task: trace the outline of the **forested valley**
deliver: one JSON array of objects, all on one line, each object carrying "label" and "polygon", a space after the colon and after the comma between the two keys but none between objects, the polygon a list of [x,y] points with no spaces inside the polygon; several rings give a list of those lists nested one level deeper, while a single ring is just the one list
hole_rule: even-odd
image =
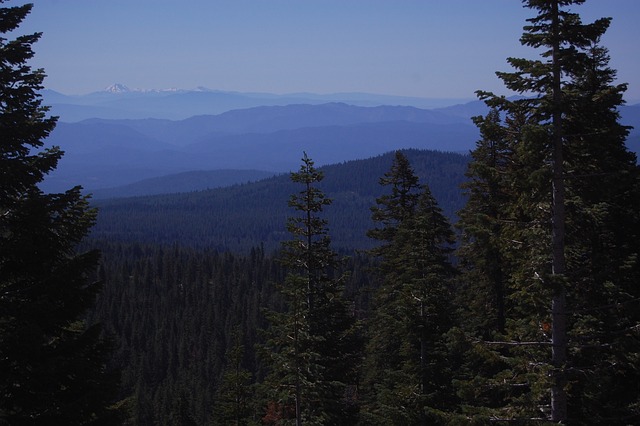
[{"label": "forested valley", "polygon": [[[509,58],[514,71],[497,73],[507,88],[524,96],[512,98],[477,92],[490,111],[473,119],[481,135],[470,155],[404,149],[371,158],[323,167],[314,165],[313,153],[300,149],[300,168],[288,174],[233,187],[176,194],[91,201],[77,186],[62,193],[45,193],[38,186],[64,155],[59,148],[42,148],[56,121],[39,99],[45,72],[28,67],[39,33],[0,41],[0,106],[0,392],[0,424],[17,425],[294,425],[639,424],[640,416],[640,166],[627,146],[630,129],[619,122],[626,84],[617,84],[601,39],[611,21],[606,17],[587,24],[570,7],[581,0],[523,1],[532,13],[520,42],[542,52],[539,60]],[[1,33],[15,30],[33,6],[0,7]]]},{"label": "forested valley", "polygon": [[[261,420],[260,408],[248,399],[255,396],[250,385],[263,379],[267,367],[257,354],[255,346],[264,340],[261,331],[270,327],[263,310],[267,308],[280,311],[285,308],[277,288],[288,273],[279,258],[280,245],[289,238],[285,221],[292,213],[287,204],[288,197],[300,190],[287,174],[264,181],[211,191],[106,201],[99,204],[100,216],[84,248],[99,248],[102,258],[97,279],[107,284],[98,297],[95,311],[90,312],[90,323],[99,323],[118,343],[112,367],[122,372],[123,397],[136,424],[185,424],[187,420],[203,425],[215,418],[221,425],[232,421],[229,412],[217,405],[224,376],[234,345],[242,345],[241,364],[249,375],[241,385],[246,396],[242,409],[246,419]],[[334,275],[345,273],[345,297],[358,320],[366,319],[372,292],[379,286],[371,268],[376,260],[365,253],[372,245],[366,234],[371,225],[370,210],[380,189],[379,180],[395,160],[392,153],[380,157],[321,168],[326,177],[317,184],[334,200],[322,215],[331,225],[330,233],[345,261],[338,263]],[[416,173],[431,182],[450,215],[464,205],[460,188],[469,157],[457,154],[409,150],[402,154],[414,162]]]}]

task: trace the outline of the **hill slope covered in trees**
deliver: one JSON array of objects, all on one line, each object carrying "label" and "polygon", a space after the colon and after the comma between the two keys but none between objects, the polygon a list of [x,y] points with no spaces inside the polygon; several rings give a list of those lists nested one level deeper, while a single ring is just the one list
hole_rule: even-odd
[{"label": "hill slope covered in trees", "polygon": [[[173,244],[229,250],[245,251],[263,243],[268,248],[276,248],[286,235],[284,225],[287,215],[287,199],[296,190],[286,174],[257,182],[198,192],[107,200],[97,200],[93,203],[99,208],[98,221],[92,232],[92,238],[115,241],[136,241],[144,243]],[[334,201],[327,213],[334,234],[334,243],[337,248],[353,249],[367,247],[371,244],[365,234],[370,224],[370,208],[379,192],[378,180],[390,165],[394,154],[389,153],[378,157],[322,167],[326,177],[320,186]],[[459,186],[463,181],[468,157],[460,154],[413,150],[406,150],[420,178],[430,185],[436,198],[451,219],[463,204],[463,197]]]}]

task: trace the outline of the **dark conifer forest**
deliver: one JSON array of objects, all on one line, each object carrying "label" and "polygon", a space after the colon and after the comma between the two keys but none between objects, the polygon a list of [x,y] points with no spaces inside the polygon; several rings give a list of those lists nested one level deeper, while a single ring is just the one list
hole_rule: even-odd
[{"label": "dark conifer forest", "polygon": [[[256,245],[264,245],[267,251],[275,251],[288,236],[285,224],[290,212],[287,201],[297,188],[286,173],[263,181],[204,191],[175,194],[103,200],[97,200],[93,203],[100,211],[99,222],[92,228],[91,239],[105,239],[111,241],[140,242],[226,250],[246,253]],[[366,236],[367,229],[371,226],[370,209],[379,193],[379,179],[390,167],[394,154],[390,153],[378,157],[322,167],[325,178],[317,185],[334,201],[325,213],[330,225],[334,245],[337,249],[350,251],[372,247],[373,241]],[[469,159],[466,155],[431,151],[405,150],[405,154],[414,163],[417,176],[429,182],[448,217],[455,217],[455,212],[464,206],[464,197],[459,187],[465,179],[464,175]]]},{"label": "dark conifer forest", "polygon": [[523,0],[531,14],[520,42],[539,54],[538,60],[508,58],[513,71],[497,73],[507,88],[523,96],[507,98],[479,90],[489,112],[472,119],[481,135],[470,155],[412,149],[399,150],[370,158],[316,168],[312,152],[300,151],[300,167],[293,172],[230,187],[165,195],[92,200],[76,186],[63,193],[44,193],[38,186],[64,155],[57,147],[43,149],[43,142],[57,123],[39,97],[45,72],[28,67],[39,34],[10,38],[33,6],[0,7],[0,386],[0,425],[424,425],[555,424],[640,425],[640,170],[636,156],[625,146],[631,128],[621,125],[619,111],[627,85],[616,81],[607,50],[600,42],[611,21],[607,17],[585,24],[574,10],[583,0]]}]

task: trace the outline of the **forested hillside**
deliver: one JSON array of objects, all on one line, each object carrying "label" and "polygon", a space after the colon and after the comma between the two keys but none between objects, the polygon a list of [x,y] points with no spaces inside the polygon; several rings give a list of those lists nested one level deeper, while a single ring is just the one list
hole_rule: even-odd
[{"label": "forested hillside", "polygon": [[258,181],[273,176],[274,172],[269,172],[257,170],[212,170],[208,171],[192,171],[146,179],[119,187],[99,189],[91,192],[91,198],[100,199],[165,194],[171,194],[196,191],[231,186],[239,184]]},{"label": "forested hillside", "polygon": [[[93,203],[99,208],[98,220],[90,237],[101,240],[181,245],[194,247],[245,252],[262,243],[269,250],[274,250],[286,237],[284,226],[287,215],[287,198],[296,190],[286,174],[257,182],[212,190],[178,194],[105,200],[97,200]],[[391,164],[393,152],[375,158],[347,162],[322,168],[326,176],[320,187],[335,201],[326,214],[331,224],[336,248],[350,250],[370,247],[371,241],[365,236],[370,223],[369,209],[379,191],[378,180]],[[407,155],[415,165],[416,173],[433,189],[433,193],[448,217],[455,221],[455,214],[463,205],[464,199],[460,188],[469,157],[460,154],[414,150],[407,150]]]}]

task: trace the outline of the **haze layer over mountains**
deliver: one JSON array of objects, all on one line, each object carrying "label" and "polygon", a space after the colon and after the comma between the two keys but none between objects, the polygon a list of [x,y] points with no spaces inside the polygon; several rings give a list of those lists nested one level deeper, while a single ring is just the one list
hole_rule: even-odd
[{"label": "haze layer over mountains", "polygon": [[[470,117],[486,113],[486,108],[481,101],[437,100],[351,93],[330,95],[298,94],[283,95],[221,92],[201,88],[193,91],[175,90],[132,91],[122,85],[114,85],[103,91],[81,96],[67,96],[48,90],[43,91],[44,104],[52,106],[51,113],[60,117],[59,124],[47,141],[47,145],[58,145],[66,152],[58,168],[42,186],[46,191],[60,191],[78,183],[97,196],[121,196],[206,189],[254,180],[297,169],[302,152],[306,151],[318,166],[371,157],[391,151],[410,148],[465,153],[473,148],[479,134]],[[622,108],[623,123],[640,128],[640,104]],[[638,130],[634,130],[629,139],[630,149],[639,152]],[[153,185],[149,180],[176,174]]]}]

